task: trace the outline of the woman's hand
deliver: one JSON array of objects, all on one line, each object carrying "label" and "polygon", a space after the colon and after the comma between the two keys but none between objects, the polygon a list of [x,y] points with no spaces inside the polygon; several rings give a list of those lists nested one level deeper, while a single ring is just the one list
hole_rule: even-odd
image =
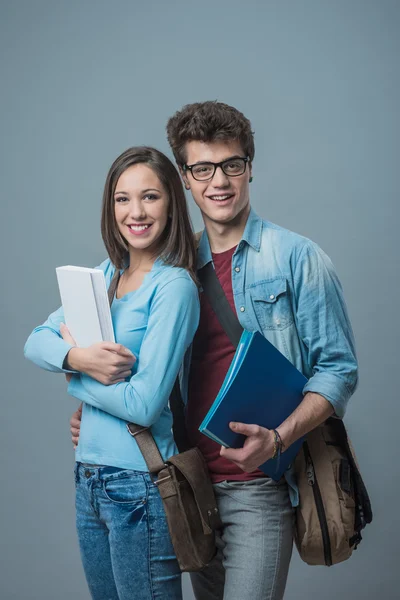
[{"label": "woman's hand", "polygon": [[[67,356],[68,365],[71,370],[85,373],[94,379],[105,385],[109,385],[124,381],[126,378],[131,376],[131,371],[136,359],[130,350],[120,344],[109,342],[102,342],[94,344],[86,348],[80,348],[76,347],[75,342],[65,324],[60,324],[60,332],[64,340],[75,347],[71,348]],[[67,379],[71,379],[71,374],[67,374]]]}]

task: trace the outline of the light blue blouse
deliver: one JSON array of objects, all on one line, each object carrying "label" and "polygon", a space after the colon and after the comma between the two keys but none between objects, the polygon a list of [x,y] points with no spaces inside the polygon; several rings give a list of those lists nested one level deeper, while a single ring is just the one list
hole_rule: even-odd
[{"label": "light blue blouse", "polygon": [[[186,351],[191,343],[199,323],[199,303],[197,287],[185,269],[168,266],[158,259],[139,288],[112,302],[111,310],[116,342],[130,349],[137,358],[130,380],[107,386],[102,384],[85,374],[74,374],[68,388],[69,394],[84,402],[80,435],[76,456],[77,461],[143,471],[147,468],[138,447],[126,428],[126,422],[131,421],[150,428],[164,460],[177,452],[171,431],[172,417],[168,404],[170,394]],[[54,372],[65,373],[62,367],[65,358],[71,346],[62,340],[59,327],[65,319],[61,308],[49,316],[46,322],[34,330],[27,340],[24,351],[26,357],[42,368]],[[98,268],[103,269],[108,287],[115,270],[108,258]]]}]

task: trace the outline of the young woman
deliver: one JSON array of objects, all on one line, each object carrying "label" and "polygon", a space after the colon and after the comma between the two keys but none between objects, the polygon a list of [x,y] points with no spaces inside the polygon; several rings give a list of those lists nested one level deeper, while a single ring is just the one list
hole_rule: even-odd
[{"label": "young woman", "polygon": [[[54,372],[69,373],[69,393],[83,402],[82,422],[75,467],[77,528],[83,565],[92,597],[96,600],[175,600],[181,598],[180,572],[170,539],[161,499],[136,443],[126,428],[126,422],[133,422],[151,429],[164,460],[177,452],[171,432],[172,418],[168,405],[168,399],[186,351],[192,340],[199,321],[199,305],[197,288],[193,278],[195,259],[193,236],[181,181],[175,168],[168,158],[154,148],[130,148],[116,159],[109,172],[104,189],[101,228],[109,258],[100,265],[108,286],[117,268],[121,274],[115,297],[111,307],[116,343],[99,343],[87,348],[75,348],[65,326],[62,308],[51,314],[45,323],[34,330],[26,342],[25,356],[41,367]],[[96,372],[103,356],[111,352],[115,358],[113,374]]]}]

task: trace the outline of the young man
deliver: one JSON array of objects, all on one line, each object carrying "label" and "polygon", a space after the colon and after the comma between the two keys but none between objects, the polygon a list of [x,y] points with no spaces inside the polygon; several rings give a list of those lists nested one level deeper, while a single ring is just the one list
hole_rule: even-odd
[{"label": "young man", "polygon": [[[339,282],[328,257],[310,240],[261,219],[250,207],[249,189],[254,155],[254,141],[250,123],[239,110],[219,102],[205,102],[185,106],[170,119],[167,125],[168,138],[186,187],[190,191],[203,216],[205,228],[200,240],[197,265],[199,270],[211,261],[225,293],[243,328],[262,332],[308,379],[301,405],[277,429],[284,449],[332,415],[343,416],[346,405],[357,384],[357,369],[353,337]],[[235,350],[218,321],[205,295],[201,293],[201,315],[199,328],[193,344],[187,396],[187,427],[193,443],[198,445],[206,458],[213,481],[223,527],[218,538],[218,555],[204,572],[192,574],[192,583],[197,600],[277,600],[283,597],[292,550],[293,507],[298,503],[297,489],[291,470],[277,484],[256,468],[274,455],[275,433],[254,424],[232,423],[231,427],[247,437],[242,449],[224,449],[198,432],[198,426],[214,400],[224,379]],[[80,415],[76,413],[71,420],[71,430],[76,443]],[[104,376],[107,360],[96,367]]]}]

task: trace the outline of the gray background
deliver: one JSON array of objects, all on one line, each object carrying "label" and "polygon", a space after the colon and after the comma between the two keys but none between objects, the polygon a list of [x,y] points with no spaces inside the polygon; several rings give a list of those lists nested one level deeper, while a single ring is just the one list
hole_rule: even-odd
[{"label": "gray background", "polygon": [[[75,540],[72,469],[74,459],[68,431],[68,419],[76,404],[66,393],[64,379],[41,371],[23,359],[22,350],[26,337],[59,303],[54,267],[65,264],[96,265],[105,255],[99,232],[100,199],[106,172],[114,158],[129,145],[151,144],[169,153],[164,131],[167,118],[185,103],[213,98],[235,105],[251,118],[256,135],[255,179],[251,187],[253,205],[262,216],[314,239],[331,256],[342,281],[357,340],[361,371],[361,383],[348,409],[347,422],[372,499],[376,519],[365,532],[364,541],[350,561],[331,569],[305,566],[294,553],[285,599],[398,598],[399,473],[398,464],[398,301],[399,295],[397,242],[399,175],[399,2],[387,0],[219,1],[82,1],[2,0],[0,4],[1,116],[1,248],[3,260],[1,306],[2,349],[1,508],[1,554],[0,595],[3,600],[89,598]],[[200,215],[190,200],[195,227],[200,228]],[[185,599],[193,598],[185,577]]]}]

